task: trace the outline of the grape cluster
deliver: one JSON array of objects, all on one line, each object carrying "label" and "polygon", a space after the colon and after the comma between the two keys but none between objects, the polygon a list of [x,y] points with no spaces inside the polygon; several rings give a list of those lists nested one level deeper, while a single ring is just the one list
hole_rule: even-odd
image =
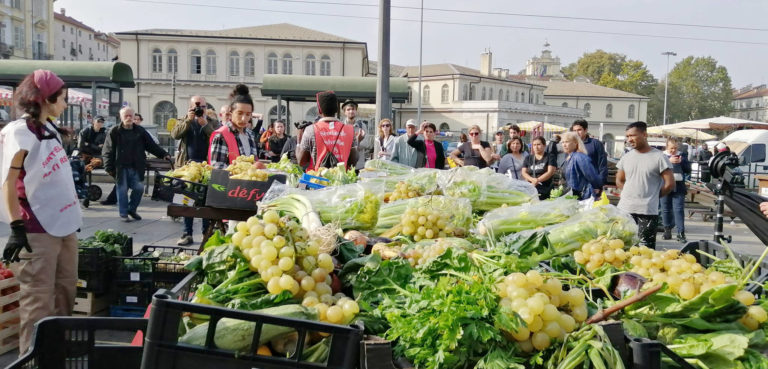
[{"label": "grape cluster", "polygon": [[739,319],[739,322],[751,331],[757,330],[761,324],[768,320],[768,314],[761,306],[753,305],[755,302],[755,296],[749,291],[742,290],[735,293],[734,298],[748,307],[747,313],[743,317]]},{"label": "grape cluster", "polygon": [[399,181],[395,186],[395,190],[386,197],[386,202],[393,202],[399,200],[414,198],[422,196],[421,189],[404,181]]},{"label": "grape cluster", "polygon": [[431,260],[443,254],[447,248],[451,247],[451,243],[446,240],[439,240],[429,245],[420,245],[412,247],[404,252],[405,258],[410,262],[411,266],[417,266],[425,264]]},{"label": "grape cluster", "polygon": [[624,249],[624,242],[620,239],[608,239],[604,237],[590,241],[584,244],[581,249],[574,252],[574,258],[577,263],[585,266],[586,270],[591,273],[605,264],[610,264],[618,268],[623,265],[628,256]]},{"label": "grape cluster", "polygon": [[[350,321],[359,310],[357,303],[340,293],[333,295],[331,286],[332,278],[330,274],[334,268],[333,258],[328,253],[320,253],[320,241],[310,238],[309,233],[294,220],[285,218],[281,219],[276,211],[271,210],[264,213],[261,219],[255,215],[244,222],[239,223],[236,228],[237,232],[232,236],[232,242],[241,249],[243,254],[249,261],[250,270],[259,273],[262,280],[266,281],[267,292],[275,295],[289,290],[294,297],[303,299],[303,305],[310,307],[315,307],[321,320],[336,324]],[[338,311],[344,312],[339,320]]]},{"label": "grape cluster", "polygon": [[417,242],[423,239],[428,239],[443,238],[454,233],[454,227],[450,222],[451,214],[427,207],[413,207],[407,209],[402,216],[400,224],[402,228],[401,232],[403,235],[410,236]]},{"label": "grape cluster", "polygon": [[525,273],[513,273],[507,276],[497,284],[497,292],[501,299],[500,304],[504,310],[515,313],[526,323],[526,327],[519,327],[516,331],[504,333],[508,338],[516,341],[521,349],[526,352],[547,349],[553,340],[562,340],[566,334],[575,330],[578,324],[585,321],[588,316],[585,294],[582,290],[575,288],[564,290],[561,282],[555,278],[546,278],[533,269]]}]

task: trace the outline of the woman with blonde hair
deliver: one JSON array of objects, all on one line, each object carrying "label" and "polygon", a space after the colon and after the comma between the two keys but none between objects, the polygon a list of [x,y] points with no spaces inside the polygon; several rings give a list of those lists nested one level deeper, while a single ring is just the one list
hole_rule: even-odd
[{"label": "woman with blonde hair", "polygon": [[588,199],[593,196],[597,197],[600,193],[603,184],[588,155],[586,148],[578,135],[574,132],[567,132],[562,135],[562,145],[566,156],[562,172],[566,180],[567,185],[580,200]]},{"label": "woman with blonde hair", "polygon": [[[488,142],[480,140],[481,128],[477,125],[472,125],[469,130],[469,141],[462,144],[450,154],[451,158],[457,163],[462,166],[467,166],[471,165],[480,168],[488,167],[493,161],[493,152]],[[458,155],[463,155],[461,160]]]},{"label": "woman with blonde hair", "polygon": [[373,158],[376,159],[385,159],[389,160],[394,150],[396,137],[393,133],[391,120],[385,118],[380,121],[378,125],[378,134],[374,143]]}]

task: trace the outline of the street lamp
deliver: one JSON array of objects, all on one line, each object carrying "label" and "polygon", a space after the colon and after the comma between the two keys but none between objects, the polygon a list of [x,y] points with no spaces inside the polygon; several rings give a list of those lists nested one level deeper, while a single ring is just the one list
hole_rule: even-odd
[{"label": "street lamp", "polygon": [[421,127],[422,105],[423,98],[422,97],[422,66],[423,44],[423,13],[424,9],[423,4],[423,0],[421,0],[420,13],[420,21],[419,44],[419,58],[418,81],[418,94],[419,98],[417,108],[417,123],[418,127]]},{"label": "street lamp", "polygon": [[665,85],[664,100],[663,121],[663,125],[666,125],[667,121],[667,104],[668,84],[669,62],[669,58],[670,56],[674,56],[678,55],[676,53],[671,51],[666,51],[668,52],[663,52],[662,55],[666,55],[667,57],[667,67],[665,77]]}]

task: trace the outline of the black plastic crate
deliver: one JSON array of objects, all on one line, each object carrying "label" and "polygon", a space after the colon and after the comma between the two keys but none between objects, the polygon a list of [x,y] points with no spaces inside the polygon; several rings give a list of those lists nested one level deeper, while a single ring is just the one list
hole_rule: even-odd
[{"label": "black plastic crate", "polygon": [[[175,262],[161,259],[164,257],[169,257],[184,254],[191,256],[197,254],[197,249],[173,246],[154,246],[146,245],[135,255],[131,256],[117,257],[116,281],[149,281],[155,283],[168,282],[174,285],[182,280],[190,271],[184,269],[185,261]],[[160,252],[160,256],[152,256],[157,253]],[[161,286],[156,286],[157,290]]]},{"label": "black plastic crate", "polygon": [[77,288],[79,291],[90,292],[97,294],[102,294],[108,292],[111,284],[112,271],[107,270],[102,270],[98,271],[78,271],[78,277]]},{"label": "black plastic crate", "polygon": [[85,368],[98,369],[102,368],[119,369],[138,369],[141,365],[143,347],[126,344],[106,343],[99,342],[97,336],[106,331],[120,331],[130,333],[140,331],[145,332],[147,327],[148,319],[126,318],[105,318],[93,317],[85,318],[63,317],[48,317],[37,323],[32,341],[31,349],[5,368],[10,369],[36,369]]},{"label": "black plastic crate", "polygon": [[[728,259],[729,256],[725,247],[712,241],[704,240],[688,242],[681,250],[680,252],[689,253],[695,256],[697,260],[702,266],[707,267],[714,261],[709,257],[698,252],[699,251],[715,256],[721,259]],[[761,286],[768,281],[768,260],[763,260],[757,267],[755,274],[753,274],[752,279],[755,283],[748,285],[747,290],[756,294],[761,295],[765,292]],[[743,268],[749,265],[753,266],[757,258],[749,255],[744,255],[735,251],[731,250],[736,259]]]},{"label": "black plastic crate", "polygon": [[[284,318],[224,308],[191,303],[183,300],[190,299],[192,289],[199,279],[193,272],[171,290],[161,290],[153,297],[142,365],[142,369],[161,369],[200,367],[222,367],[240,369],[259,368],[263,369],[296,368],[316,369],[320,368],[351,369],[356,367],[359,355],[359,345],[363,335],[362,328],[358,326],[343,326],[303,320]],[[257,342],[263,325],[267,324],[295,328],[299,335],[298,344],[293,354],[289,357],[267,356],[256,355],[259,344],[254,344],[248,352],[237,352],[216,348],[213,342],[216,324],[222,317],[252,322],[256,324],[253,341]],[[191,313],[208,316],[210,323],[205,346],[195,346],[178,342],[179,333],[182,317]],[[305,350],[304,339],[311,332],[321,332],[331,335],[330,352],[325,364],[310,363],[301,359]]]},{"label": "black plastic crate", "polygon": [[111,256],[107,252],[105,249],[98,247],[78,247],[78,270],[85,272],[94,272],[109,270]]},{"label": "black plastic crate", "polygon": [[149,282],[115,282],[115,290],[118,297],[117,304],[125,306],[141,306],[146,307],[150,303],[152,296],[156,291],[151,281]]},{"label": "black plastic crate", "polygon": [[173,202],[174,194],[180,194],[188,197],[193,200],[195,206],[204,206],[207,193],[207,185],[199,183],[184,180],[163,175],[155,171],[155,182],[153,188],[151,199],[156,201]]}]

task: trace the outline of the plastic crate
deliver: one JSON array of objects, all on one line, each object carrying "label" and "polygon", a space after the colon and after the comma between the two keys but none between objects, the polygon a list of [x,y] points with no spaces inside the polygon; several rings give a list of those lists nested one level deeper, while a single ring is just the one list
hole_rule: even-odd
[{"label": "plastic crate", "polygon": [[116,305],[111,305],[109,311],[110,309],[110,316],[113,317],[125,318],[138,317],[143,317],[147,308],[145,307],[134,306]]},{"label": "plastic crate", "polygon": [[[707,267],[714,261],[709,257],[696,251],[700,251],[715,256],[721,259],[725,259],[730,258],[724,246],[715,242],[706,240],[688,242],[681,250],[680,252],[689,253],[695,256],[697,260],[702,266]],[[768,258],[759,264],[755,273],[751,278],[755,283],[749,285],[746,290],[762,296],[765,292],[761,286],[768,281]],[[736,259],[743,268],[749,265],[753,266],[757,258],[752,256],[741,254],[735,251],[731,250]]]},{"label": "plastic crate", "polygon": [[[304,173],[300,178],[299,182],[299,186],[306,189],[321,189],[326,187],[330,185],[330,180],[323,177],[315,176]],[[322,183],[314,183],[310,181],[314,179]]]},{"label": "plastic crate", "polygon": [[108,293],[111,283],[113,272],[108,270],[92,271],[79,271],[78,276],[77,287],[78,291],[91,292],[98,294]]},{"label": "plastic crate", "polygon": [[163,175],[155,171],[155,180],[151,197],[152,200],[168,202],[173,202],[176,194],[184,195],[193,200],[195,206],[204,206],[207,193],[207,185],[199,183],[184,180]]},{"label": "plastic crate", "polygon": [[97,332],[110,331],[120,331],[127,332],[146,331],[147,319],[113,318],[96,318],[48,317],[37,323],[30,350],[8,366],[7,369],[89,368],[94,369],[106,368],[115,369],[136,369],[140,368],[143,347],[139,346],[130,346],[129,344],[103,343],[96,340]]},{"label": "plastic crate", "polygon": [[110,263],[110,256],[105,249],[98,247],[78,247],[78,271],[85,272],[100,272],[109,269]]},{"label": "plastic crate", "polygon": [[[192,303],[184,301],[191,298],[190,292],[198,278],[193,272],[173,289],[160,291],[153,298],[141,369],[156,369],[200,367],[206,368],[221,367],[240,369],[318,368],[350,369],[356,367],[359,355],[359,345],[363,336],[362,327],[336,325],[317,322],[285,318]],[[258,344],[254,345],[246,352],[236,352],[216,348],[213,339],[216,324],[222,317],[252,322],[256,324],[253,341],[257,341],[263,324],[275,325],[295,328],[299,335],[299,344],[291,357],[265,356],[257,355]],[[183,316],[191,313],[209,316],[211,322],[205,346],[195,346],[178,342],[179,330]],[[325,364],[310,363],[301,359],[304,349],[304,337],[311,332],[320,332],[332,335],[330,353]]]},{"label": "plastic crate", "polygon": [[[160,258],[182,254],[186,254],[191,256],[197,254],[197,249],[173,246],[154,246],[146,245],[135,255],[131,256],[117,257],[117,270],[115,278],[118,281],[129,281],[134,282],[143,281],[147,281],[155,283],[168,282],[175,284],[179,282],[190,272],[184,268],[185,262],[176,262],[164,260]],[[161,257],[147,255],[158,252],[161,251]],[[155,286],[156,289],[161,287]]]},{"label": "plastic crate", "polygon": [[152,281],[148,282],[115,282],[115,290],[117,294],[117,304],[125,306],[139,306],[146,307],[150,302],[156,290],[154,287]]}]

